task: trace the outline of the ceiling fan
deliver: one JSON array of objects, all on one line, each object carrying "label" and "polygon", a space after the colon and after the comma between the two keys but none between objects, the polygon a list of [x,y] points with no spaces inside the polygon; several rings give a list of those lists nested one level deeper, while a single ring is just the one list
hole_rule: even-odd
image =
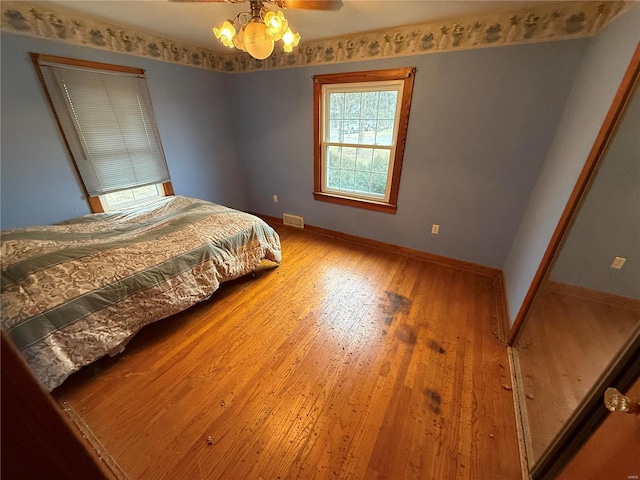
[{"label": "ceiling fan", "polygon": [[[273,4],[280,8],[291,9],[322,10],[339,10],[343,4],[342,0],[261,0],[263,1],[258,3],[268,3]],[[218,3],[222,2],[234,4],[248,1],[246,0],[171,0],[175,2],[203,2]],[[252,3],[256,0],[247,0]]]},{"label": "ceiling fan", "polygon": [[[213,28],[213,32],[217,39],[224,45],[231,48],[237,48],[246,52],[256,59],[263,60],[270,56],[274,49],[275,41],[282,40],[284,52],[290,52],[300,42],[300,35],[292,31],[286,18],[281,10],[275,11],[266,8],[265,4],[272,4],[279,8],[290,9],[323,10],[339,10],[342,6],[342,0],[249,0],[250,12],[241,12],[232,20],[225,20],[219,28]],[[175,2],[214,2],[239,3],[246,0],[171,0]]]}]

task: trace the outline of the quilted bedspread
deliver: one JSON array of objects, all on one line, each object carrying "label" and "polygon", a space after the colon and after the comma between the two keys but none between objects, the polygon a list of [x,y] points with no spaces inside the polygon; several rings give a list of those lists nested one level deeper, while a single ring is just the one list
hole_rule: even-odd
[{"label": "quilted bedspread", "polygon": [[31,227],[3,231],[1,238],[1,313],[2,329],[18,348],[44,387],[51,390],[58,386],[73,372],[105,355],[121,352],[128,340],[145,325],[181,311],[209,297],[223,282],[250,273],[264,258],[279,263],[281,259],[280,241],[276,232],[258,217],[202,200],[176,196],[161,199],[139,208],[84,216],[53,226]]}]

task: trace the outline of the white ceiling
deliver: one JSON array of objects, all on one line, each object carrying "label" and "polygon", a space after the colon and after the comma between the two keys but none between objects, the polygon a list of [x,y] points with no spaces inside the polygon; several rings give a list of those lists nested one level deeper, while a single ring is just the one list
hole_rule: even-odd
[{"label": "white ceiling", "polygon": [[[492,1],[470,0],[463,1],[441,0],[343,0],[343,6],[339,11],[286,10],[286,16],[293,30],[299,31],[303,42],[392,27],[496,12],[516,10],[550,2],[544,1]],[[117,25],[137,27],[138,29],[214,51],[230,52],[213,37],[211,29],[226,19],[233,19],[239,12],[248,11],[248,2],[238,3],[196,2],[173,2],[166,0],[50,0],[39,3],[51,3],[69,9],[81,12]]]}]

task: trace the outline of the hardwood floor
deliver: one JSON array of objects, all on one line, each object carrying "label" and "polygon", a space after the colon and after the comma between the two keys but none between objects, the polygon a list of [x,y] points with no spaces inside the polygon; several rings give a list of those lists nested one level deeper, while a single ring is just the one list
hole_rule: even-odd
[{"label": "hardwood floor", "polygon": [[640,320],[640,301],[634,300],[561,284],[549,282],[537,297],[531,313],[515,346],[517,353],[528,427],[529,451],[534,460],[541,455],[614,357],[628,339]]},{"label": "hardwood floor", "polygon": [[224,285],[208,300],[183,313],[144,328],[118,357],[106,358],[72,376],[53,394],[76,414],[130,479],[250,479],[307,478],[392,479],[521,479],[512,393],[506,347],[497,339],[499,308],[493,278],[279,225],[284,261],[278,268],[265,261],[255,278],[243,278]]}]

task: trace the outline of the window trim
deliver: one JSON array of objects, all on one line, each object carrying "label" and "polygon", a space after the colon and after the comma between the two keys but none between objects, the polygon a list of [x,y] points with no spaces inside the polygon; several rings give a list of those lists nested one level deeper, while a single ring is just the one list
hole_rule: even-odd
[{"label": "window trim", "polygon": [[[103,205],[99,196],[91,196],[88,192],[76,163],[72,150],[64,133],[64,129],[56,111],[53,101],[47,88],[43,74],[40,68],[40,62],[54,63],[79,67],[81,68],[102,70],[132,74],[145,75],[145,70],[140,68],[116,65],[83,60],[38,53],[30,52],[31,59],[36,71],[54,116],[66,148],[72,160],[73,167],[90,207],[92,213],[104,213],[107,209]],[[173,196],[174,192],[171,181],[161,183],[166,196]],[[157,140],[161,143],[161,138]]]},{"label": "window trim", "polygon": [[[318,75],[313,76],[314,85],[313,89],[314,129],[314,188],[313,195],[315,200],[387,213],[395,214],[397,209],[397,201],[408,126],[409,117],[416,67],[411,67],[403,68]],[[344,195],[337,193],[323,192],[323,174],[322,149],[323,139],[321,135],[323,116],[323,85],[330,84],[363,83],[384,81],[399,80],[404,81],[401,103],[396,142],[395,154],[388,202]]]},{"label": "window trim", "polygon": [[[391,170],[386,183],[384,194],[380,195],[352,192],[346,193],[338,188],[334,189],[327,185],[327,176],[322,176],[322,193],[331,194],[370,201],[386,203],[387,198],[390,198],[391,183],[397,145],[397,135],[400,119],[401,101],[403,94],[404,80],[381,81],[343,84],[326,84],[322,85],[323,110],[321,112],[321,132],[320,136],[322,171],[326,173],[328,166],[327,149],[333,146],[347,148],[385,150],[389,153],[389,166]],[[392,130],[393,134],[393,140],[389,145],[379,144],[351,143],[345,141],[331,141],[327,136],[331,121],[329,113],[330,95],[337,93],[383,92],[390,91],[397,93],[397,99]]]}]

